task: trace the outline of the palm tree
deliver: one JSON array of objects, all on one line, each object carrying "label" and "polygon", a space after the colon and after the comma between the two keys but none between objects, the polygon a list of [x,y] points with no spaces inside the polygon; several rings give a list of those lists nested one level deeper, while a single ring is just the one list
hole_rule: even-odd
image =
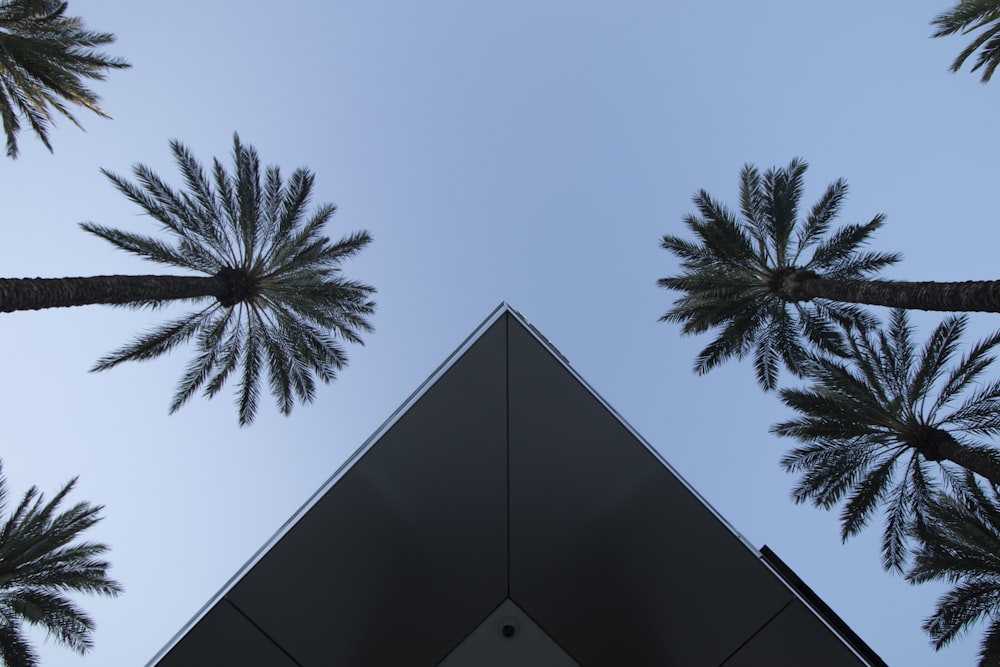
[{"label": "palm tree", "polygon": [[130,64],[119,58],[113,58],[95,49],[114,41],[114,34],[87,31],[81,18],[65,16],[68,3],[51,0],[4,0],[0,6],[0,109],[9,157],[16,158],[18,154],[17,135],[21,128],[20,118],[24,118],[43,144],[51,151],[48,133],[54,110],[82,128],[63,102],[85,107],[103,117],[109,117],[99,105],[99,97],[84,84],[84,79],[104,80],[106,70],[128,68]]},{"label": "palm tree", "polygon": [[[42,627],[60,643],[82,654],[91,648],[95,625],[92,619],[66,596],[70,592],[88,593],[115,597],[123,591],[122,586],[107,575],[110,564],[100,558],[109,548],[104,544],[77,541],[81,534],[101,520],[100,513],[103,507],[81,502],[64,511],[59,511],[59,506],[76,484],[75,477],[61,489],[50,502],[45,503],[43,495],[34,486],[26,492],[21,501],[0,528],[0,660],[9,667],[32,667],[38,664],[37,656],[23,634],[24,623]],[[0,511],[6,508],[7,486],[0,465]]]},{"label": "palm tree", "polygon": [[373,331],[367,317],[374,312],[373,287],[342,277],[340,263],[358,252],[372,240],[367,232],[355,232],[334,244],[319,231],[335,212],[335,206],[323,203],[307,216],[314,179],[312,172],[298,168],[286,183],[277,167],[267,167],[262,176],[257,152],[234,136],[232,175],[215,159],[211,181],[186,147],[175,141],[170,144],[188,190],[178,194],[145,165],[134,166],[136,185],[109,171],[103,172],[125,196],[143,208],[173,239],[173,244],[151,237],[85,222],[81,227],[124,250],[160,263],[198,272],[204,276],[106,276],[60,279],[0,279],[0,312],[101,303],[141,308],[161,305],[171,300],[193,300],[202,302],[193,312],[154,329],[98,361],[93,370],[105,370],[125,361],[152,359],[194,338],[198,352],[183,376],[169,410],[173,413],[203,386],[207,398],[216,395],[239,365],[239,423],[246,426],[253,421],[259,400],[261,377],[267,371],[269,386],[281,412],[289,415],[296,398],[307,403],[315,396],[315,377],[328,383],[348,361],[340,341],[363,343],[360,333]]},{"label": "palm tree", "polygon": [[[757,380],[766,391],[776,388],[779,362],[798,375],[807,353],[799,334],[818,347],[839,354],[845,353],[835,322],[855,321],[874,326],[874,321],[856,306],[839,304],[834,297],[815,302],[814,283],[858,281],[901,259],[897,254],[859,252],[869,236],[884,223],[880,214],[864,225],[849,225],[824,239],[847,194],[847,185],[842,179],[832,183],[801,224],[797,219],[807,163],[796,158],[785,168],[771,168],[762,177],[754,165],[745,165],[740,176],[740,219],[701,189],[693,198],[700,215],[687,215],[683,220],[700,242],[665,234],[660,246],[681,258],[682,274],[658,280],[660,286],[683,293],[661,320],[682,323],[683,334],[700,334],[716,326],[722,331],[696,358],[695,371],[702,375],[730,357],[742,358],[753,351]],[[805,261],[804,253],[812,249],[811,257]]]},{"label": "palm tree", "polygon": [[923,522],[914,534],[921,542],[906,578],[914,584],[935,580],[944,580],[957,585],[939,599],[934,614],[924,622],[923,628],[931,637],[935,649],[940,650],[972,625],[985,619],[988,623],[980,648],[980,667],[1000,665],[1000,497],[995,488],[988,494],[970,475],[966,483],[966,492],[961,500],[941,493],[927,504]]},{"label": "palm tree", "polygon": [[663,236],[661,246],[681,259],[682,274],[658,280],[660,286],[683,293],[661,320],[682,323],[683,334],[698,334],[718,327],[718,336],[696,357],[695,370],[701,375],[731,357],[743,358],[753,350],[757,379],[765,390],[775,389],[779,362],[798,375],[806,352],[800,336],[821,349],[840,354],[843,347],[833,323],[873,324],[871,318],[853,304],[879,305],[923,310],[1000,312],[1000,281],[944,283],[870,280],[879,270],[900,260],[898,253],[864,252],[860,250],[885,219],[879,214],[866,224],[848,225],[826,236],[848,190],[843,179],[832,183],[802,222],[796,221],[807,163],[795,158],[786,168],[772,168],[761,177],[754,166],[746,164],[740,175],[740,219],[702,190],[693,197],[700,215],[687,215],[683,221],[698,239],[694,242],[672,235]]},{"label": "palm tree", "polygon": [[900,572],[908,554],[908,531],[923,515],[926,505],[938,489],[961,489],[961,467],[1000,485],[1000,453],[981,439],[1000,433],[1000,381],[983,384],[978,379],[994,360],[990,353],[1000,342],[1000,331],[978,343],[952,365],[966,324],[966,316],[950,316],[938,326],[918,354],[905,310],[895,309],[885,330],[860,333],[852,330],[846,337],[851,350],[849,361],[816,355],[807,366],[808,387],[781,390],[779,396],[799,417],[772,426],[772,432],[805,443],[784,456],[781,462],[787,472],[802,473],[792,495],[797,503],[808,501],[827,509],[845,500],[841,515],[843,540],[858,533],[880,506],[887,514],[882,547],[883,567]]},{"label": "palm tree", "polygon": [[975,71],[982,68],[981,80],[984,84],[989,81],[1000,62],[1000,0],[960,0],[954,7],[936,17],[931,24],[937,27],[937,31],[931,36],[935,38],[959,33],[966,34],[984,29],[959,55],[951,65],[951,72],[957,72],[971,55],[979,50],[978,58],[971,71]]}]

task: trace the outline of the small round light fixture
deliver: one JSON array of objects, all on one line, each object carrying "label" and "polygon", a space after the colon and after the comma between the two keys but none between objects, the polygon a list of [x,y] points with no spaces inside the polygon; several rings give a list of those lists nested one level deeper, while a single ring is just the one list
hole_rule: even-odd
[{"label": "small round light fixture", "polygon": [[499,628],[503,637],[507,639],[512,639],[517,634],[519,627],[516,619],[512,617],[503,617],[499,623]]}]

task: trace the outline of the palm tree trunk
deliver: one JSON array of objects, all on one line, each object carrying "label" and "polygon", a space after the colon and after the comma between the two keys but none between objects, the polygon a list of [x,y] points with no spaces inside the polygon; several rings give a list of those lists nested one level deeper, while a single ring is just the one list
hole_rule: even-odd
[{"label": "palm tree trunk", "polygon": [[207,297],[224,298],[229,290],[226,282],[218,277],[141,275],[137,276],[98,276],[92,277],[0,279],[0,312],[98,304],[148,303],[170,300],[203,298]]},{"label": "palm tree trunk", "polygon": [[843,280],[825,279],[810,271],[800,270],[791,273],[782,281],[781,288],[782,296],[792,301],[808,301],[814,298],[821,298],[834,301],[918,310],[960,312],[1000,312],[1000,281],[928,282]]},{"label": "palm tree trunk", "polygon": [[993,485],[1000,486],[1000,462],[997,458],[982,450],[966,447],[959,443],[949,434],[947,438],[943,438],[935,442],[936,453],[940,456],[940,460],[948,460],[990,481]]}]

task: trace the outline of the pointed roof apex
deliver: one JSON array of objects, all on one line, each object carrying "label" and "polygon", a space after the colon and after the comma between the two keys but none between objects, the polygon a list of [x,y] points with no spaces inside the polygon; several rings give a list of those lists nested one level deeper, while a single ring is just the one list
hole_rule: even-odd
[{"label": "pointed roof apex", "polygon": [[518,312],[503,301],[150,664],[162,667],[227,664],[255,666],[419,664],[464,667],[638,664],[836,666],[885,664],[775,558],[766,558],[736,532],[569,365],[563,356]]}]

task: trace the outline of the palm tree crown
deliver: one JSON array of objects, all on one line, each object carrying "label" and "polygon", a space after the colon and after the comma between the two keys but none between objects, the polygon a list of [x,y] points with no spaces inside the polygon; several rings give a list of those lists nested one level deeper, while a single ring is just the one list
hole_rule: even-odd
[{"label": "palm tree crown", "polygon": [[920,521],[927,503],[939,488],[962,488],[958,465],[1000,484],[1000,453],[980,439],[1000,433],[1000,382],[982,384],[977,381],[994,359],[989,353],[1000,343],[1000,331],[973,346],[960,360],[949,366],[958,349],[966,317],[949,317],[940,324],[919,353],[915,348],[905,310],[896,309],[886,330],[864,333],[852,332],[847,337],[851,352],[849,362],[814,356],[808,365],[807,376],[811,383],[803,389],[781,389],[781,400],[800,414],[797,418],[772,426],[772,432],[806,443],[787,454],[781,461],[786,471],[802,473],[792,495],[796,502],[810,501],[827,509],[846,499],[841,515],[843,540],[859,532],[878,508],[885,509],[886,519],[882,549],[883,566],[900,572],[908,555],[908,533],[914,522]]},{"label": "palm tree crown", "polygon": [[103,117],[108,117],[99,105],[99,97],[83,84],[83,79],[104,80],[106,70],[130,67],[123,59],[110,57],[96,49],[114,41],[114,34],[86,31],[82,19],[65,15],[69,3],[50,0],[4,0],[0,5],[0,116],[6,137],[7,155],[12,158],[18,155],[17,135],[21,128],[20,118],[24,118],[43,144],[51,151],[48,131],[55,111],[81,126],[63,102],[85,107]]},{"label": "palm tree crown", "polygon": [[701,375],[731,357],[741,358],[753,351],[757,379],[764,389],[775,389],[780,362],[799,375],[807,355],[800,336],[823,349],[837,353],[845,352],[835,322],[849,321],[874,323],[860,308],[831,301],[814,301],[801,290],[801,282],[818,274],[838,280],[867,278],[901,258],[896,254],[858,251],[884,222],[880,214],[864,225],[849,225],[827,236],[832,221],[842,206],[848,187],[842,179],[830,185],[802,222],[797,219],[807,163],[796,158],[785,168],[773,168],[761,175],[755,167],[746,164],[740,175],[740,219],[702,190],[693,199],[700,215],[686,215],[684,222],[697,238],[696,242],[665,234],[661,246],[681,258],[682,274],[658,280],[660,286],[683,293],[661,320],[682,323],[684,334],[698,334],[717,327],[720,334],[696,357],[695,370]]},{"label": "palm tree crown", "polygon": [[979,49],[979,55],[971,71],[982,69],[981,80],[984,84],[989,81],[1000,62],[1000,0],[960,0],[954,7],[936,17],[932,23],[938,30],[931,36],[935,38],[959,33],[966,34],[982,29],[981,33],[963,50],[951,65],[951,71],[957,72],[971,55]]},{"label": "palm tree crown", "polygon": [[[37,656],[23,634],[23,623],[42,627],[59,642],[82,654],[91,649],[94,621],[68,598],[66,594],[77,592],[117,597],[123,588],[106,574],[110,565],[100,557],[109,549],[103,544],[77,541],[82,533],[100,521],[101,507],[81,502],[60,513],[59,506],[75,485],[75,479],[64,486],[51,501],[45,503],[43,495],[34,487],[25,493],[21,501],[0,528],[0,660],[9,667],[33,667],[38,664]],[[7,494],[6,481],[0,467],[0,512],[6,508]]]},{"label": "palm tree crown", "polygon": [[[232,174],[215,159],[211,182],[187,148],[175,141],[170,144],[188,190],[178,194],[147,167],[135,165],[136,185],[108,171],[104,172],[127,197],[139,205],[173,237],[173,244],[150,237],[88,223],[81,226],[120,248],[157,262],[206,274],[208,287],[199,295],[210,303],[155,329],[98,361],[94,370],[105,370],[125,361],[154,358],[193,338],[198,352],[182,378],[169,410],[175,411],[203,386],[206,397],[214,396],[239,366],[238,408],[240,425],[252,423],[257,409],[262,374],[267,373],[269,387],[282,414],[289,414],[296,398],[307,403],[315,397],[315,377],[329,383],[348,360],[339,341],[362,343],[360,333],[373,331],[367,317],[374,312],[373,287],[342,277],[339,263],[359,252],[372,240],[367,232],[356,232],[334,243],[319,232],[336,210],[327,203],[308,213],[314,177],[307,169],[297,169],[286,182],[276,166],[267,167],[262,174],[256,150],[234,138]],[[163,303],[166,298],[137,296],[124,305],[139,308]]]},{"label": "palm tree crown", "polygon": [[985,619],[988,624],[980,646],[980,667],[1000,665],[1000,497],[995,488],[988,493],[969,475],[962,500],[941,493],[927,504],[924,521],[914,533],[921,541],[921,547],[916,552],[907,579],[914,584],[935,580],[944,580],[957,585],[938,600],[934,614],[924,622],[923,628],[931,636],[934,647],[939,650],[977,622]]}]

